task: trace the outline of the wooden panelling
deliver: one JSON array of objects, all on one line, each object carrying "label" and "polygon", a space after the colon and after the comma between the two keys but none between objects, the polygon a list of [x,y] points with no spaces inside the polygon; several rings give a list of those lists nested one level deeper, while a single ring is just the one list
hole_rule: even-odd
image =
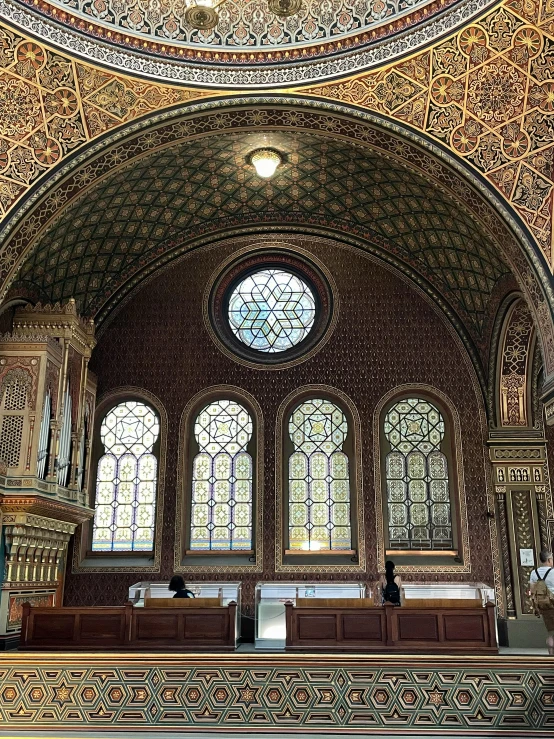
[{"label": "wooden panelling", "polygon": [[24,603],[21,649],[108,649],[112,648],[135,649],[172,649],[184,651],[188,649],[200,650],[205,649],[232,650],[236,645],[236,604],[232,603],[225,607],[193,608],[188,605],[181,609],[174,607],[153,609],[134,608],[131,604],[113,608],[101,607],[79,608],[34,608]]},{"label": "wooden panelling", "polygon": [[286,648],[292,650],[296,649],[354,651],[440,652],[446,653],[497,652],[494,605],[490,602],[484,607],[458,609],[454,608],[414,609],[387,604],[383,607],[353,608],[327,607],[301,608],[286,603],[287,635]]}]

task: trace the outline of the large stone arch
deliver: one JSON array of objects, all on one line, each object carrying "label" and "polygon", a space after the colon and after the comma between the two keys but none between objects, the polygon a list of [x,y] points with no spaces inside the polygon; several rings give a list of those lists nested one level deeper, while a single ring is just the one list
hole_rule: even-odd
[{"label": "large stone arch", "polygon": [[[318,135],[360,152],[370,152],[389,168],[403,169],[427,180],[436,199],[445,191],[458,212],[468,218],[488,241],[489,256],[500,255],[515,277],[530,306],[539,331],[547,375],[554,373],[554,341],[552,321],[553,292],[551,278],[524,223],[508,204],[480,177],[460,159],[424,136],[381,116],[344,105],[297,96],[267,95],[211,100],[165,111],[120,128],[114,134],[105,136],[77,153],[52,172],[47,180],[37,185],[14,213],[2,236],[3,264],[1,275],[2,295],[6,295],[46,235],[73,205],[86,199],[88,194],[115,169],[144,158],[158,150],[174,148],[178,143],[197,142],[206,137],[230,137],[238,132],[263,138],[264,133],[274,135]],[[170,252],[177,244],[171,233],[158,243],[158,257]],[[292,212],[285,208],[271,211],[274,221],[284,226]],[[383,240],[395,244],[393,239],[373,233],[368,240]],[[358,223],[352,232],[366,230],[364,223]],[[240,218],[226,225],[241,226]],[[425,271],[419,263],[417,270],[426,278]],[[268,223],[272,219],[258,217],[258,221]],[[336,227],[343,228],[342,220]]]}]

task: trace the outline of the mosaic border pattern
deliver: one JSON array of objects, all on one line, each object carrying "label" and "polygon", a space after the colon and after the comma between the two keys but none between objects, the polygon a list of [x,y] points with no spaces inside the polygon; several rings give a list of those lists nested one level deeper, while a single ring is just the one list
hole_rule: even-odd
[{"label": "mosaic border pattern", "polygon": [[195,655],[109,654],[96,655],[8,654],[0,657],[0,724],[12,730],[130,730],[134,731],[177,730],[182,732],[254,730],[283,733],[286,729],[370,735],[378,733],[424,734],[474,737],[478,735],[531,737],[552,736],[554,729],[554,676],[549,658],[420,656],[402,657],[305,655],[299,658],[286,655]]}]

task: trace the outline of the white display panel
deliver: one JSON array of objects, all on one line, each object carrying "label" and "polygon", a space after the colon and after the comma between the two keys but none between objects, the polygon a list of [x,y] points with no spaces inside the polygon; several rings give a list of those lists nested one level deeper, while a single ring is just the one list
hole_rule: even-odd
[{"label": "white display panel", "polygon": [[[240,600],[241,582],[214,582],[210,583],[202,582],[196,583],[186,583],[185,587],[193,592],[196,597],[209,598],[218,598],[221,593],[223,600],[223,605],[228,605],[230,601],[235,601],[238,607],[236,611],[240,612]],[[174,593],[168,590],[168,582],[140,582],[133,585],[129,588],[129,599],[136,607],[140,607],[144,606],[144,602],[145,592],[150,588],[150,597],[155,598],[172,598]]]},{"label": "white display panel", "polygon": [[284,649],[286,636],[285,603],[289,601],[296,604],[296,598],[362,598],[366,596],[366,583],[274,583],[259,583],[256,587],[256,633],[255,640],[256,648],[275,649]]}]

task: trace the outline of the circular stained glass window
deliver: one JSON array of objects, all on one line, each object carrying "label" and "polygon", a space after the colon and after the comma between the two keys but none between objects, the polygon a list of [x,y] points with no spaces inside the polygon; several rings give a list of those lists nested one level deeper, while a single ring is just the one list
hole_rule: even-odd
[{"label": "circular stained glass window", "polygon": [[285,270],[276,268],[267,268],[255,272],[247,276],[236,285],[229,298],[228,314],[230,327],[235,336],[248,347],[261,352],[274,353],[287,351],[305,339],[314,325],[316,310],[315,296],[309,286],[297,275]]},{"label": "circular stained glass window", "polygon": [[331,277],[320,265],[300,254],[279,249],[261,250],[232,259],[215,277],[205,292],[205,316],[208,329],[218,344],[231,356],[254,366],[286,367],[299,360],[303,361],[312,355],[316,347],[323,345],[336,321],[336,303],[331,286]]}]

